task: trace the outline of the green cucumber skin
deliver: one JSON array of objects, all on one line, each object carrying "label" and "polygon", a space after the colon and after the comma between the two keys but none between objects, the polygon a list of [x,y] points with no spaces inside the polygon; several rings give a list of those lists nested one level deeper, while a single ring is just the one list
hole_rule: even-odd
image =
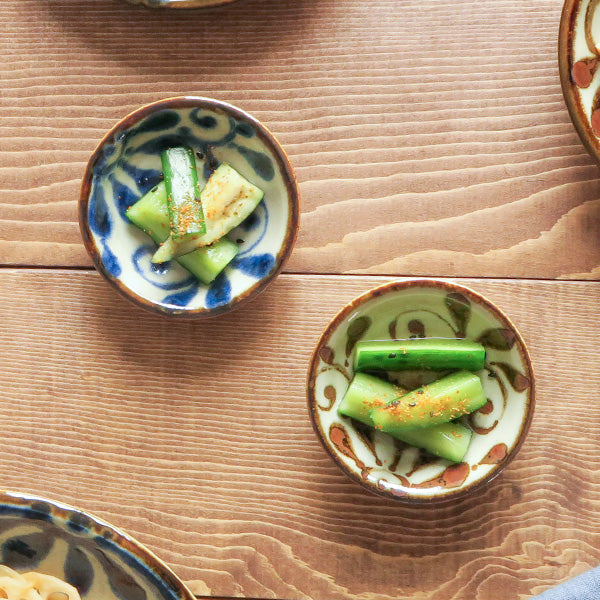
[{"label": "green cucumber skin", "polygon": [[411,429],[430,427],[450,421],[460,416],[477,410],[483,406],[487,401],[479,376],[466,371],[459,371],[424,386],[405,395],[382,408],[376,408],[369,414],[376,428],[388,433],[405,431]]},{"label": "green cucumber skin", "polygon": [[209,246],[203,247],[185,255],[176,258],[175,260],[206,285],[210,284],[225,268],[235,257],[239,251],[239,246],[227,238],[224,237]]},{"label": "green cucumber skin", "polygon": [[446,339],[426,338],[424,339],[369,341],[360,341],[355,345],[354,371],[373,370],[398,371],[412,369],[446,370],[451,369],[463,369],[471,371],[478,371],[484,368],[485,358],[485,347],[478,343],[460,339]]},{"label": "green cucumber skin", "polygon": [[338,413],[344,416],[350,417],[373,427],[373,423],[369,415],[374,408],[384,406],[388,403],[402,397],[407,391],[385,381],[370,375],[362,373],[356,373],[338,407]]},{"label": "green cucumber skin", "polygon": [[166,186],[168,211],[170,222],[171,236],[176,239],[188,234],[205,234],[206,226],[200,198],[201,192],[198,181],[195,158],[192,149],[182,147],[168,148],[161,153],[161,157],[164,179]]},{"label": "green cucumber skin", "polygon": [[[127,210],[126,215],[131,222],[150,236],[156,244],[161,244],[168,238],[170,233],[166,186],[165,182],[161,182]],[[239,248],[235,243],[224,237],[210,246],[203,247],[178,258],[177,261],[204,284],[210,284],[216,277],[239,252]]]},{"label": "green cucumber skin", "polygon": [[410,445],[424,449],[434,455],[456,463],[460,463],[466,454],[473,434],[472,430],[460,423],[454,422],[448,422],[426,428],[399,431],[392,433],[388,431],[388,434]]},{"label": "green cucumber skin", "polygon": [[[408,392],[387,382],[367,374],[356,373],[338,407],[338,413],[344,416],[352,418],[372,427],[373,423],[370,414],[375,406],[382,406],[401,397]],[[450,422],[428,428],[414,429],[390,433],[396,438],[415,447],[422,448],[435,455],[454,462],[461,462],[468,448],[472,434],[470,429],[458,423]]]},{"label": "green cucumber skin", "polygon": [[204,247],[179,257],[175,259],[178,263],[196,277],[203,283],[207,285],[216,279],[217,275],[234,259],[240,250],[237,245],[227,238],[222,238],[213,244]]}]

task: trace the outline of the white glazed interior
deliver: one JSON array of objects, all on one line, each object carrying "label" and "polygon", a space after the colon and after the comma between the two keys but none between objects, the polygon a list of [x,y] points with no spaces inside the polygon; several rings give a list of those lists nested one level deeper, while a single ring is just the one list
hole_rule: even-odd
[{"label": "white glazed interior", "polygon": [[[591,54],[586,42],[584,27],[585,15],[590,0],[582,0],[579,4],[576,17],[572,40],[573,48],[573,63],[590,57]],[[600,84],[600,68],[596,72],[590,85],[586,88],[581,88],[575,85],[573,87],[576,95],[579,96],[582,108],[588,120],[591,118],[592,106],[594,96]],[[600,10],[596,10],[592,22],[592,29],[595,40],[600,40]]]}]

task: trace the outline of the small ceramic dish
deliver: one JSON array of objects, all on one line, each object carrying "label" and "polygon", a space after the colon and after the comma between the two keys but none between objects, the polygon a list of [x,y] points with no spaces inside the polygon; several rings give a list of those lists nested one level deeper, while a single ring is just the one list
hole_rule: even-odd
[{"label": "small ceramic dish", "polygon": [[571,119],[582,141],[595,160],[600,163],[600,73],[598,69],[600,62],[600,18],[599,3],[595,0],[566,0],[563,9],[559,31],[559,67],[562,90]]},{"label": "small ceramic dish", "polygon": [[[160,101],[140,108],[123,119],[103,139],[89,160],[82,185],[79,207],[79,221],[84,243],[98,270],[122,295],[144,308],[164,314],[197,317],[212,316],[229,310],[248,300],[264,289],[280,271],[291,251],[297,234],[299,214],[299,194],[294,174],[286,154],[270,132],[254,118],[239,109],[217,100],[195,97],[180,97]],[[164,148],[185,145],[229,164],[265,192],[264,198],[249,218],[227,235],[239,245],[239,253],[210,286],[202,284],[175,261],[162,265],[152,265],[151,258],[157,247],[147,235],[130,223],[125,214],[126,210],[162,179],[160,153]]]},{"label": "small ceramic dish", "polygon": [[218,6],[231,3],[238,0],[126,0],[131,4],[142,5],[151,8],[198,8]]},{"label": "small ceramic dish", "polygon": [[151,552],[126,534],[98,519],[69,506],[42,498],[10,492],[0,492],[0,562],[20,572],[33,571],[54,576],[76,587],[85,600],[195,600],[194,596],[175,574]]},{"label": "small ceramic dish", "polygon": [[[382,285],[355,299],[338,313],[323,333],[313,354],[308,373],[308,408],[316,434],[337,465],[352,479],[375,493],[409,503],[427,503],[454,499],[480,488],[497,476],[518,451],[527,433],[534,409],[534,381],[530,359],[523,340],[510,320],[489,301],[469,289],[441,280],[408,280]],[[488,401],[484,408],[462,419],[474,431],[464,462],[454,464],[402,443],[381,432],[369,428],[338,414],[337,408],[352,378],[353,351],[357,340],[407,339],[412,337],[464,338],[482,343],[486,348],[486,368],[479,373]],[[406,388],[413,389],[434,379],[436,374],[419,372],[398,373],[398,381]]]}]

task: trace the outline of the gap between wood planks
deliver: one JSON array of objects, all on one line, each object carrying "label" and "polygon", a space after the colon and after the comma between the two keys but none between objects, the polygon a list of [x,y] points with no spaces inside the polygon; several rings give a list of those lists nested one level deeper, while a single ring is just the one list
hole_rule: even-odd
[{"label": "gap between wood planks", "polygon": [[[451,275],[405,275],[382,273],[355,273],[321,272],[316,273],[296,271],[287,271],[283,270],[279,275],[322,277],[333,277],[356,278],[360,277],[365,278],[376,278],[387,277],[393,279],[437,279],[458,280],[462,279],[498,281],[536,281],[559,282],[567,282],[591,284],[596,283],[600,284],[600,280],[592,279],[565,278],[563,279],[539,277],[516,277],[512,278],[493,276]],[[3,269],[8,270],[53,271],[90,272],[96,269],[92,266],[61,266],[10,264],[0,264],[0,273]]]}]

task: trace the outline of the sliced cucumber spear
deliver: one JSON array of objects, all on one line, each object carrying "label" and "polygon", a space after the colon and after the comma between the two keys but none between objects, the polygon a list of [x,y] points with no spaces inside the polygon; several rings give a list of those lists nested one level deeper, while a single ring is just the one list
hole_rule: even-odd
[{"label": "sliced cucumber spear", "polygon": [[[370,416],[374,408],[380,407],[405,395],[406,391],[399,387],[377,378],[363,373],[357,373],[350,384],[338,408],[338,413],[355,419],[370,426],[374,425]],[[435,455],[454,462],[461,462],[467,451],[473,431],[459,423],[449,422],[430,427],[401,431],[395,431],[392,435],[398,439],[415,447],[422,448]]]},{"label": "sliced cucumber spear", "polygon": [[195,233],[178,238],[171,236],[159,249],[153,258],[153,262],[164,262],[176,256],[184,255],[200,247],[211,244],[222,237],[245,220],[255,209],[264,196],[264,192],[246,179],[226,163],[222,163],[211,175],[200,196],[204,212],[206,227],[206,231],[203,235]]},{"label": "sliced cucumber spear", "polygon": [[182,147],[168,148],[161,153],[161,157],[164,179],[166,185],[168,209],[170,221],[170,231],[172,239],[177,239],[190,234],[203,234],[207,231],[202,207],[194,154],[191,149]]},{"label": "sliced cucumber spear", "polygon": [[390,402],[400,398],[405,395],[407,391],[388,382],[367,374],[361,373],[356,373],[346,391],[344,396],[337,409],[339,414],[355,419],[373,427],[373,423],[369,415],[373,409],[383,407]]},{"label": "sliced cucumber spear", "polygon": [[239,251],[237,244],[224,237],[209,246],[205,246],[183,256],[177,257],[175,260],[199,279],[203,283],[208,285],[216,278],[235,257]]},{"label": "sliced cucumber spear", "polygon": [[422,448],[435,455],[453,462],[461,462],[466,454],[473,434],[472,430],[458,422],[450,422],[425,428],[415,429],[398,432],[393,436],[402,441],[415,447]]},{"label": "sliced cucumber spear", "polygon": [[376,408],[369,414],[376,428],[392,435],[411,429],[428,427],[444,423],[481,408],[487,401],[479,376],[466,371],[458,371],[396,399],[382,408]]},{"label": "sliced cucumber spear", "polygon": [[[127,210],[126,215],[131,222],[150,236],[156,244],[164,242],[169,236],[170,230],[167,202],[167,195],[165,182],[161,182]],[[213,244],[196,250],[177,259],[180,264],[205,284],[209,284],[239,252],[238,246],[227,238],[222,238]]]},{"label": "sliced cucumber spear", "polygon": [[164,182],[161,182],[148,192],[139,200],[127,209],[126,215],[131,222],[146,233],[158,244],[168,238],[170,234],[169,217],[168,215],[166,187]]},{"label": "sliced cucumber spear", "polygon": [[389,371],[397,371],[407,369],[428,369],[433,370],[462,369],[477,371],[483,369],[485,360],[485,347],[478,343],[460,339],[442,339],[428,338],[424,339],[369,341],[359,341],[355,346],[354,370],[358,371],[379,369]]}]

